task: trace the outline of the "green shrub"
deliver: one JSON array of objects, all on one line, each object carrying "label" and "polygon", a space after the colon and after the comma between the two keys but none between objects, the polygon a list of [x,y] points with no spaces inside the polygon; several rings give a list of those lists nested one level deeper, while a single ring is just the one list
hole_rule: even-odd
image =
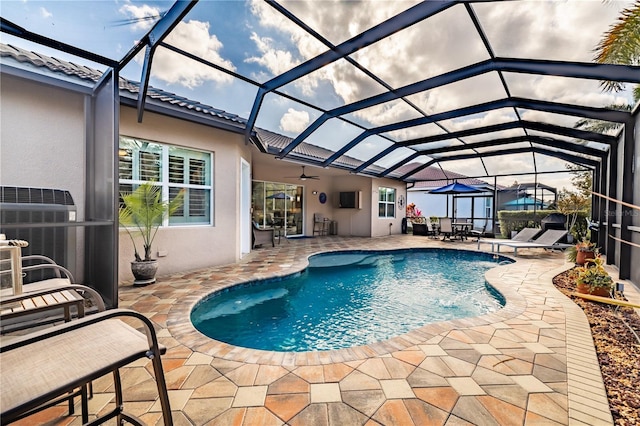
[{"label": "green shrub", "polygon": [[549,214],[556,211],[544,210],[538,210],[534,212],[533,210],[504,210],[498,212],[498,217],[500,226],[500,230],[503,238],[510,238],[512,231],[519,231],[526,227],[530,227],[539,228],[541,225],[541,220]]}]

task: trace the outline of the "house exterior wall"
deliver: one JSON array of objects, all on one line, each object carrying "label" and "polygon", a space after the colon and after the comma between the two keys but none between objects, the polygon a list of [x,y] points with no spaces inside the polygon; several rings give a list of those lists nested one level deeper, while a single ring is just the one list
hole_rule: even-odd
[{"label": "house exterior wall", "polygon": [[[295,172],[283,172],[282,162],[266,161],[257,158],[253,165],[253,179],[292,184],[303,186],[304,190],[304,200],[303,204],[304,216],[304,235],[313,237],[313,217],[315,213],[321,214],[326,218],[336,222],[338,235],[347,236],[360,236],[364,237],[389,235],[389,223],[392,223],[392,233],[397,234],[401,232],[400,223],[405,214],[404,208],[397,210],[395,219],[379,219],[377,199],[379,187],[395,188],[397,195],[402,194],[406,198],[405,184],[394,180],[386,179],[377,179],[361,176],[354,176],[346,173],[342,176],[322,176],[317,180],[309,180],[303,181],[283,175],[295,175]],[[346,191],[362,191],[362,209],[343,208],[339,208],[339,193]],[[322,192],[326,194],[327,200],[324,204],[319,201],[319,196]],[[309,175],[315,175],[315,169],[309,168],[305,171]]]},{"label": "house exterior wall", "polygon": [[[373,208],[372,203],[373,179],[361,176],[350,176],[347,178],[339,179],[335,179],[333,189],[329,195],[329,202],[334,210],[330,218],[338,222],[338,235],[349,236],[353,236],[370,237],[374,235],[373,222]],[[339,192],[360,191],[362,196],[361,201],[362,208],[339,208]],[[377,185],[375,188],[377,198]],[[377,213],[377,203],[375,207]]]},{"label": "house exterior wall", "polygon": [[3,186],[35,187],[61,189],[70,191],[78,210],[78,220],[84,219],[85,154],[84,96],[70,91],[32,82],[3,73],[0,88],[0,181]]},{"label": "house exterior wall", "polygon": [[[251,164],[252,156],[251,149],[245,145],[243,135],[237,134],[168,117],[146,112],[142,123],[138,123],[136,109],[121,106],[120,134],[162,143],[211,152],[213,156],[212,166],[213,172],[213,225],[175,226],[160,228],[152,247],[154,256],[159,252],[167,255],[160,257],[158,275],[166,274],[235,262],[240,259],[240,193],[241,157]],[[129,264],[134,259],[131,241],[126,231],[122,230],[120,234],[119,269],[119,282],[127,282],[133,279]]]},{"label": "house exterior wall", "polygon": [[[406,187],[404,183],[386,179],[372,179],[370,192],[371,218],[371,237],[377,237],[401,233],[401,226],[402,220],[406,215],[407,194]],[[379,187],[394,188],[396,193],[395,218],[379,218],[378,203]],[[397,201],[401,195],[404,199],[404,203],[400,206]]]},{"label": "house exterior wall", "polygon": [[[86,139],[84,122],[85,110],[85,98],[83,94],[3,73],[0,88],[0,185],[5,186],[58,189],[69,191],[74,201],[78,221],[85,220]],[[69,259],[67,266],[74,274],[75,280],[81,282],[84,278],[83,264],[84,256],[83,250],[75,250],[75,259]],[[69,234],[76,236],[76,247],[83,247],[84,234],[81,227]]]},{"label": "house exterior wall", "polygon": [[[291,171],[292,167],[284,168],[282,161],[255,161],[252,165],[252,177],[254,180],[265,181],[298,185],[303,187],[303,231],[305,236],[313,236],[313,217],[314,213],[318,213],[329,219],[334,219],[333,192],[334,178],[322,176],[319,180],[311,180],[301,181],[294,177],[289,177],[300,173],[300,169],[296,168]],[[320,203],[319,198],[319,193],[324,193],[328,196],[325,204]],[[309,175],[315,175],[312,169],[307,169],[306,173]],[[257,148],[253,148],[254,156],[263,155],[257,152]],[[318,191],[316,195],[311,194],[314,191]]]}]

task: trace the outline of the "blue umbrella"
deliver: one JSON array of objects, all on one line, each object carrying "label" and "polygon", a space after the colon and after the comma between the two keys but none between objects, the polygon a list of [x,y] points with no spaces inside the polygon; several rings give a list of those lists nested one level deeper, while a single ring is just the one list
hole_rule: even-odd
[{"label": "blue umbrella", "polygon": [[278,192],[274,194],[266,197],[268,199],[286,199],[293,198],[288,195],[282,192]]},{"label": "blue umbrella", "polygon": [[439,188],[429,191],[429,193],[440,194],[453,194],[474,193],[478,193],[483,191],[471,186],[456,182],[453,183]]}]

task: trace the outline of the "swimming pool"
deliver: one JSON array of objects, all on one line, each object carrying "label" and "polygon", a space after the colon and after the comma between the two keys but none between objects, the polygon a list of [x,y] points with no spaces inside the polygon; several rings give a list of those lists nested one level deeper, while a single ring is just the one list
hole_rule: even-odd
[{"label": "swimming pool", "polygon": [[191,320],[196,329],[211,338],[237,346],[274,351],[306,351],[329,350],[368,344],[396,336],[430,323],[460,318],[478,316],[498,309],[505,304],[503,298],[485,283],[484,272],[509,258],[479,252],[426,248],[422,249],[383,251],[352,251],[327,253],[311,256],[307,270],[287,277],[248,282],[210,295],[198,303],[191,312]]}]

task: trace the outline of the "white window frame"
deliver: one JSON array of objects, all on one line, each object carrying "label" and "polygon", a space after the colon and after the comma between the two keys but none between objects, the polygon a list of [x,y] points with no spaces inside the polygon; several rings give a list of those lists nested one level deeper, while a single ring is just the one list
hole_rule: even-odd
[{"label": "white window frame", "polygon": [[[396,216],[396,210],[395,206],[396,204],[397,192],[396,188],[384,187],[378,187],[378,217],[381,219],[394,219]],[[383,215],[380,214],[380,208],[381,204],[385,206],[384,210],[385,214]],[[380,200],[380,195],[383,191],[386,195],[385,196],[385,200]],[[393,193],[393,201],[389,201],[388,193]],[[387,215],[389,209],[389,205],[391,205],[392,216]]]},{"label": "white window frame", "polygon": [[[170,223],[170,217],[164,218],[162,225],[163,227],[196,226],[210,226],[214,224],[214,184],[213,179],[214,157],[214,153],[207,151],[190,148],[143,139],[124,135],[120,135],[120,139],[124,138],[147,142],[159,146],[161,151],[160,181],[153,183],[162,187],[162,196],[163,200],[169,200],[169,188],[199,189],[204,190],[209,192],[209,210],[208,221],[195,222],[191,223]],[[202,185],[179,183],[174,183],[169,181],[169,157],[171,148],[175,148],[201,154],[209,157],[208,161],[207,180],[209,184]],[[119,185],[126,184],[135,186],[146,182],[145,180],[135,179],[119,179]],[[132,163],[132,178],[140,175],[138,156],[134,156]]]}]

